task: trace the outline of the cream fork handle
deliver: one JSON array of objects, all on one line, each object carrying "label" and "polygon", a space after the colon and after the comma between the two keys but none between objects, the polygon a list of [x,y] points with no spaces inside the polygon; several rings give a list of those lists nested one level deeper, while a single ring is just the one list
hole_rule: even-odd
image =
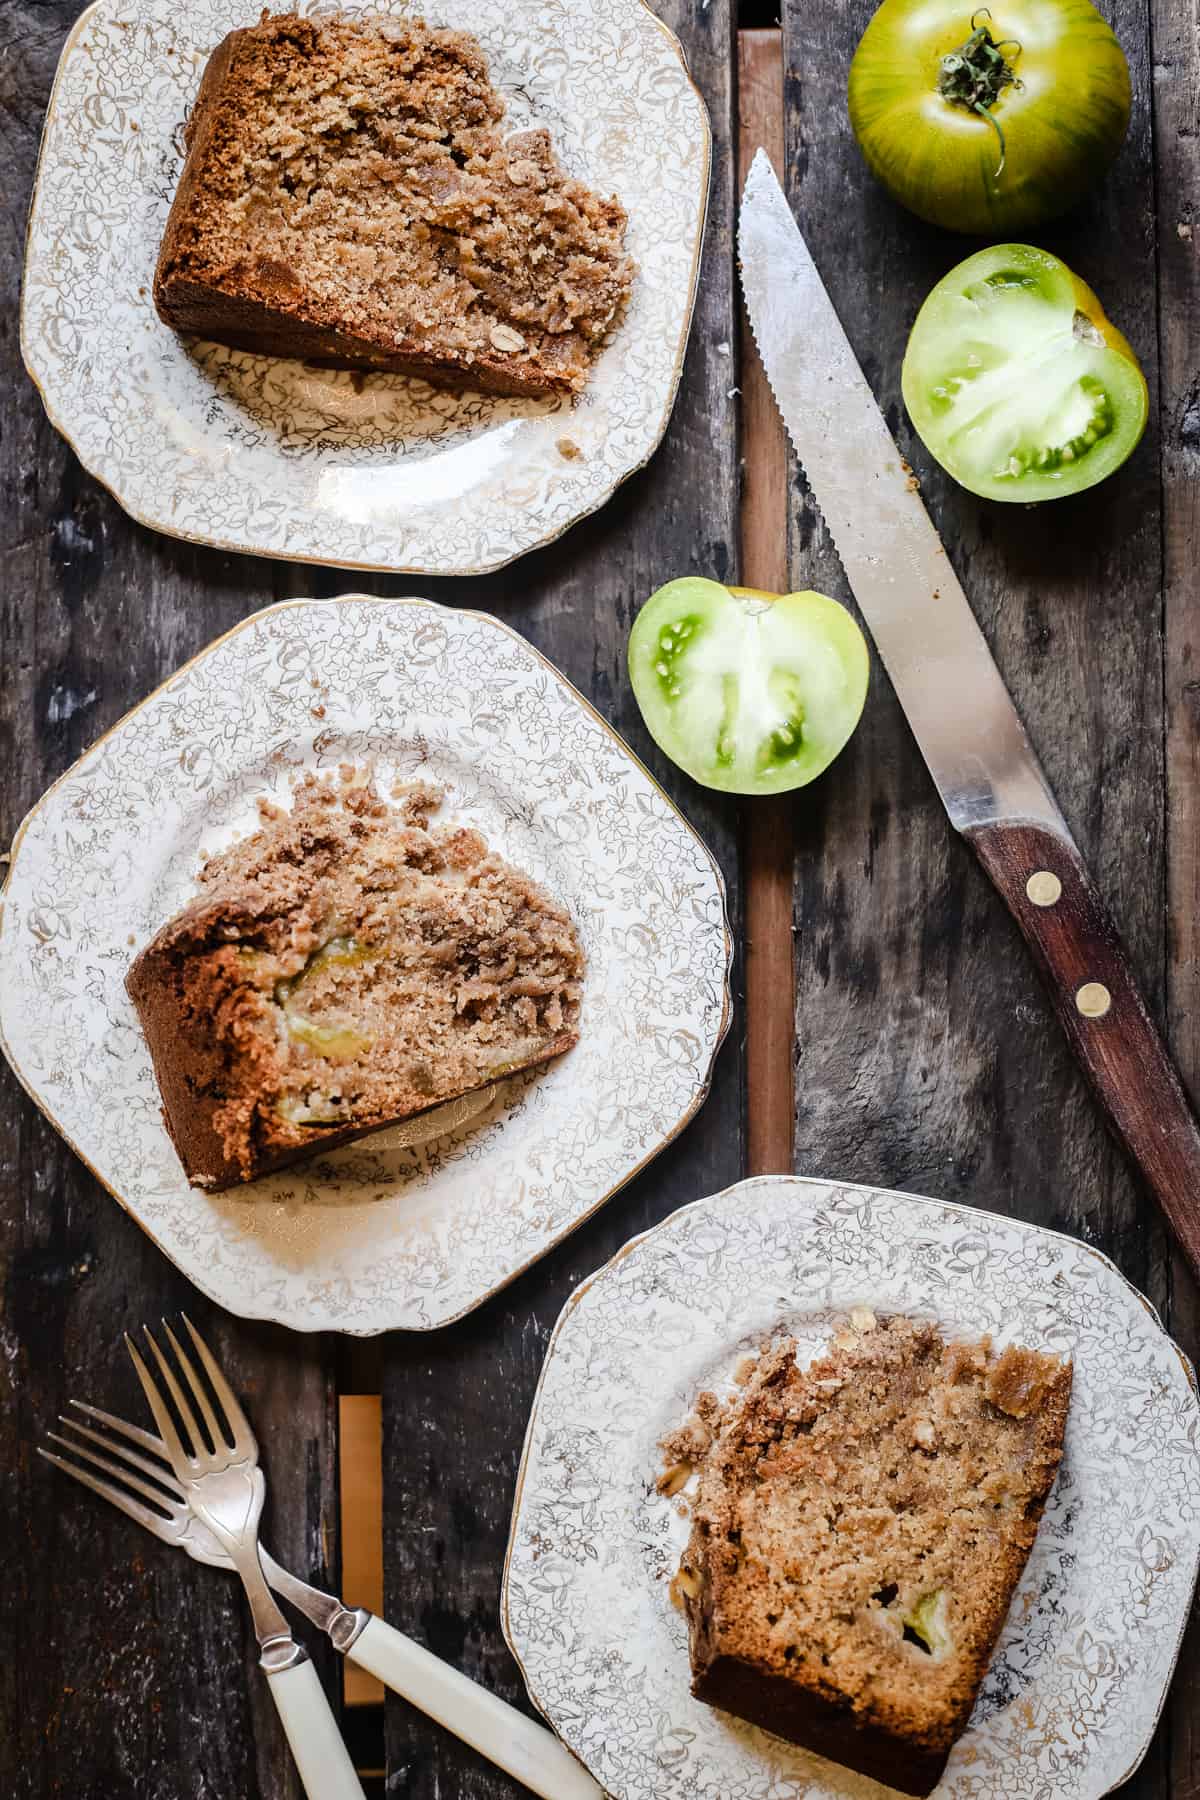
[{"label": "cream fork handle", "polygon": [[603,1800],[604,1791],[553,1733],[526,1716],[372,1614],[345,1654],[390,1688],[465,1741],[544,1800]]},{"label": "cream fork handle", "polygon": [[313,1664],[307,1657],[282,1671],[264,1671],[285,1732],[308,1800],[365,1800],[362,1787]]}]

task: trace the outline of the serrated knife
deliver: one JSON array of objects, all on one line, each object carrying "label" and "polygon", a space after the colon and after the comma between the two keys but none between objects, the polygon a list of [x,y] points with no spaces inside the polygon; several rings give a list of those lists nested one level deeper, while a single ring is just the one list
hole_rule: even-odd
[{"label": "serrated knife", "polygon": [[854,354],[766,154],[759,149],[748,174],[739,218],[739,259],[746,306],[757,348],[787,429],[903,709],[954,827],[969,841],[1029,943],[1073,1049],[1123,1143],[1158,1201],[1193,1269],[1200,1275],[1200,1130],[1176,1070],[1144,1000],[1110,914],[1091,880],[970,607]]}]

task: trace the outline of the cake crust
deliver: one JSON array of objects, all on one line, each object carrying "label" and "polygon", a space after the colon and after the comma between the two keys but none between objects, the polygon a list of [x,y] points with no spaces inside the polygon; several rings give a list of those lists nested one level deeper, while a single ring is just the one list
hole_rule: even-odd
[{"label": "cake crust", "polygon": [[258,833],[208,862],[200,877],[205,891],[160,930],[134,961],[126,980],[151,1053],[167,1128],[191,1183],[211,1190],[236,1185],[410,1117],[569,1049],[576,1042],[584,956],[570,918],[530,878],[492,854],[477,831],[429,825],[437,790],[416,788],[395,808],[350,774],[340,785],[306,778],[290,811],[269,808]]},{"label": "cake crust", "polygon": [[794,1339],[767,1348],[744,1391],[721,1410],[708,1395],[690,1426],[691,1455],[701,1466],[692,1531],[677,1579],[687,1618],[695,1696],[908,1794],[930,1794],[971,1711],[1028,1555],[1060,1460],[1072,1378],[1071,1364],[1014,1345],[995,1355],[987,1343],[948,1343],[931,1323],[864,1316],[861,1328],[848,1327],[807,1371],[797,1368]]},{"label": "cake crust", "polygon": [[186,159],[161,245],[154,283],[155,307],[173,329],[250,351],[336,366],[408,373],[438,384],[516,395],[577,392],[628,297],[633,265],[624,251],[625,210],[564,174],[545,130],[504,134],[504,103],[491,85],[481,47],[468,33],[429,29],[422,21],[264,14],[259,25],[230,32],[209,60],[186,132]]}]

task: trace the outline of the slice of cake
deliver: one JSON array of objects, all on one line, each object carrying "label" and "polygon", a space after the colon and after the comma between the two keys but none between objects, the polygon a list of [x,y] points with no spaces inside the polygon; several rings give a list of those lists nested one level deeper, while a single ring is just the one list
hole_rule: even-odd
[{"label": "slice of cake", "polygon": [[161,246],[153,293],[160,316],[174,329],[251,351],[341,366],[412,373],[437,383],[513,395],[577,392],[628,297],[634,268],[623,248],[626,214],[616,198],[603,199],[563,172],[545,130],[504,133],[504,103],[491,84],[484,55],[473,36],[407,19],[287,14],[230,33],[211,55],[186,133],[186,159]]},{"label": "slice of cake", "polygon": [[192,1184],[222,1189],[410,1116],[563,1052],[576,1042],[584,958],[572,920],[530,878],[491,853],[478,831],[429,825],[437,790],[416,788],[395,808],[350,772],[338,787],[309,777],[298,789],[292,810],[267,809],[261,831],[209,861],[199,876],[204,891],[139,953],[126,980],[150,1048],[170,1134]]},{"label": "slice of cake", "polygon": [[988,1343],[946,1342],[934,1325],[899,1317],[878,1321],[863,1308],[816,1363],[799,1370],[791,1338],[767,1348],[745,1389],[721,1410],[710,1395],[667,1454],[701,1459],[692,1533],[676,1582],[688,1616],[694,1694],[699,1698],[907,1793],[926,1795],[936,1786],[954,1742],[966,1725],[1032,1543],[1061,1457],[1072,1378],[1071,1364],[1015,1346],[993,1355]]}]

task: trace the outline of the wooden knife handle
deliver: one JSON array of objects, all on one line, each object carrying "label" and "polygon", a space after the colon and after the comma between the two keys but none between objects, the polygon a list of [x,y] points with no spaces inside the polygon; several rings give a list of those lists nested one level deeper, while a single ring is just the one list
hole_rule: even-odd
[{"label": "wooden knife handle", "polygon": [[1126,1149],[1155,1196],[1193,1270],[1200,1276],[1200,1128],[1163,1040],[1149,1012],[1112,919],[1074,845],[1043,825],[1003,823],[972,828],[965,835],[1012,912],[1038,962],[1069,1040]]}]

